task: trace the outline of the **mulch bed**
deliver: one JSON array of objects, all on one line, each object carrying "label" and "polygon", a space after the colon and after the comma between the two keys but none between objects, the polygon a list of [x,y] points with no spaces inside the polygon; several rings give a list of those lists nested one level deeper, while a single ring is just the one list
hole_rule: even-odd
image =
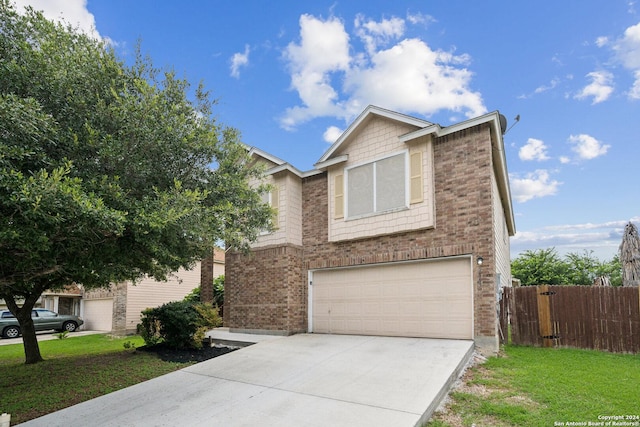
[{"label": "mulch bed", "polygon": [[202,349],[175,349],[162,344],[151,346],[142,346],[135,349],[138,351],[143,351],[157,354],[161,360],[169,362],[182,363],[196,363],[208,360],[228,353],[237,350],[237,347],[213,346],[204,345]]}]

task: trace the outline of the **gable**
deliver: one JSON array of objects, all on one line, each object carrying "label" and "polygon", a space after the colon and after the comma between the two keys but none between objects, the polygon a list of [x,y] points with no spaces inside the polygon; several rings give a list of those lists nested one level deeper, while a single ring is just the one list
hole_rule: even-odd
[{"label": "gable", "polygon": [[364,124],[346,141],[339,147],[335,151],[334,156],[339,157],[344,155],[348,156],[347,164],[352,165],[368,161],[375,157],[380,157],[392,152],[404,150],[407,148],[406,144],[399,139],[400,136],[414,131],[420,128],[404,123],[395,121],[382,117],[372,117],[372,118]]},{"label": "gable", "polygon": [[323,155],[316,164],[316,167],[321,168],[334,164],[335,160],[340,161],[340,156],[335,153],[344,152],[343,146],[348,144],[354,137],[362,133],[362,129],[366,127],[370,121],[376,118],[385,118],[392,122],[413,126],[413,130],[432,126],[433,124],[424,120],[402,114],[371,105],[369,105]]}]

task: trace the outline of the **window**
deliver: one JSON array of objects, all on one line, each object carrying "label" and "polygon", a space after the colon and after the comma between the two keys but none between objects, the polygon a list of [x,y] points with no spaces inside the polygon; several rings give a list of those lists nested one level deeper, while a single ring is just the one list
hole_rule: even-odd
[{"label": "window", "polygon": [[39,317],[57,317],[58,315],[57,313],[47,310],[38,310],[36,312]]},{"label": "window", "polygon": [[407,192],[407,174],[406,153],[400,153],[366,164],[353,167],[346,170],[347,208],[347,218],[351,218],[375,214],[408,207]]}]

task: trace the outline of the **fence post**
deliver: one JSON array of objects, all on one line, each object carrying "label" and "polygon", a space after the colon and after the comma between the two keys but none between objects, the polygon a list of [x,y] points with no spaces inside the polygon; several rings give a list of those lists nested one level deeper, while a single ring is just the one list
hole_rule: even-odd
[{"label": "fence post", "polygon": [[539,326],[539,333],[543,340],[543,347],[553,347],[553,332],[550,307],[550,298],[549,285],[542,285],[537,287],[537,306]]}]

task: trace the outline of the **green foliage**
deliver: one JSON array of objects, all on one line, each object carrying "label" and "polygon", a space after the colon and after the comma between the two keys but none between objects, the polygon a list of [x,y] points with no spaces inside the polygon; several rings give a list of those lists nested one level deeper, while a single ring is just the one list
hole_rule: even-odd
[{"label": "green foliage", "polygon": [[221,275],[213,279],[213,303],[218,307],[223,307],[224,303],[224,290],[225,276]]},{"label": "green foliage", "polygon": [[[181,267],[188,268],[205,256],[220,239],[233,247],[244,248],[270,223],[271,209],[260,200],[266,186],[250,187],[249,182],[260,177],[261,171],[250,166],[246,148],[240,142],[239,131],[222,126],[212,118],[214,101],[201,85],[193,90],[187,81],[180,79],[171,71],[162,72],[138,52],[134,65],[125,65],[106,44],[65,26],[48,21],[37,11],[18,14],[9,0],[0,0],[0,247],[0,296],[22,324],[28,364],[40,360],[35,336],[27,325],[30,311],[44,290],[55,290],[75,281],[90,289],[147,276],[162,280]],[[25,300],[21,307],[14,301]]]},{"label": "green foliage", "polygon": [[131,349],[131,350],[135,349],[135,343],[129,340],[128,340],[123,343],[123,348],[127,350]]},{"label": "green foliage", "polygon": [[[219,307],[217,308],[222,308],[224,303],[224,275],[221,275],[213,279],[213,305]],[[184,299],[186,301],[193,302],[197,302],[201,301],[201,288],[199,287],[192,290]]]},{"label": "green foliage", "polygon": [[543,249],[535,251],[527,250],[520,256],[511,262],[512,275],[516,278],[520,279],[523,285],[537,285],[542,284],[555,285],[566,284],[567,272],[567,265],[562,261],[554,248],[549,249]]},{"label": "green foliage", "polygon": [[155,308],[144,310],[141,322],[138,326],[138,331],[148,345],[154,345],[162,343],[174,348],[201,348],[203,340],[207,331],[222,324],[217,310],[209,304],[188,301],[184,301],[171,302]]},{"label": "green foliage", "polygon": [[610,261],[606,262],[601,261],[593,255],[593,251],[585,251],[581,254],[577,253],[569,253],[562,259],[554,248],[533,251],[529,250],[525,252],[511,262],[512,276],[520,280],[524,286],[545,284],[552,285],[592,285],[597,277],[604,276],[608,278],[613,286],[621,286],[621,269],[619,260],[617,256]]},{"label": "green foliage", "polygon": [[196,287],[198,288],[195,288],[188,294],[184,297],[184,301],[190,302],[193,303],[200,302],[201,300],[201,287]]},{"label": "green foliage", "polygon": [[68,338],[69,333],[70,332],[66,330],[55,334],[54,335],[59,339],[64,339]]}]

